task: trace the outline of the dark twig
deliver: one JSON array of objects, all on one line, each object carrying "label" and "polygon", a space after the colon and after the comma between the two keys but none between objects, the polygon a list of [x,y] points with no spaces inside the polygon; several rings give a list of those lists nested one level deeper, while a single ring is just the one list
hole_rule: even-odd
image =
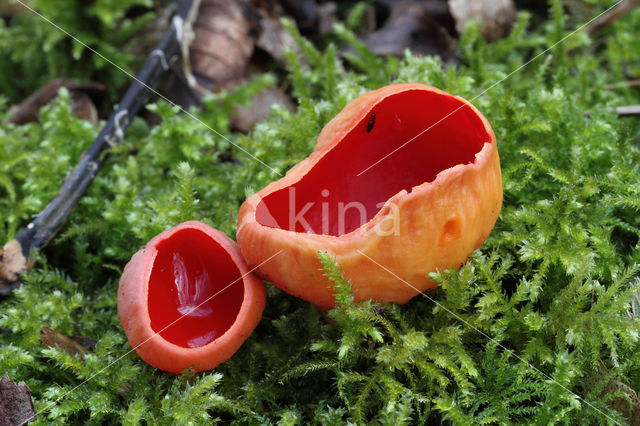
[{"label": "dark twig", "polygon": [[614,90],[620,88],[633,88],[640,87],[640,80],[632,80],[628,81],[625,81],[606,85],[606,89],[609,90]]},{"label": "dark twig", "polygon": [[143,67],[138,73],[114,112],[89,149],[81,158],[74,169],[64,182],[59,192],[26,228],[22,229],[13,240],[8,242],[0,251],[0,293],[9,292],[20,285],[20,275],[28,270],[31,251],[45,246],[65,221],[104,163],[106,151],[117,144],[123,137],[131,122],[145,103],[151,91],[161,76],[169,70],[173,64],[180,60],[183,25],[196,1],[192,0],[183,0],[170,28],[165,33],[156,48],[148,57]]},{"label": "dark twig", "polygon": [[[616,112],[618,116],[623,117],[636,116],[640,116],[640,105],[630,105],[626,106],[622,106],[614,108],[607,108],[606,111],[609,112]],[[584,114],[586,116],[590,116],[592,113],[592,111],[585,111]]]},{"label": "dark twig", "polygon": [[635,7],[640,5],[640,0],[625,0],[617,6],[609,11],[593,22],[587,27],[586,32],[592,38],[599,34],[603,30],[609,26],[614,22],[632,11]]},{"label": "dark twig", "polygon": [[615,109],[617,114],[622,117],[627,116],[640,116],[640,105],[630,105],[628,106],[624,106],[618,107]]}]

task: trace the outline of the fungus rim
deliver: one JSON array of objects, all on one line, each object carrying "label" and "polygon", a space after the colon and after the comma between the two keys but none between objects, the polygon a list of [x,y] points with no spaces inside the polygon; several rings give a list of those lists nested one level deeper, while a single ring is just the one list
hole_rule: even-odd
[{"label": "fungus rim", "polygon": [[[352,121],[347,128],[342,123],[337,124],[341,135],[325,135],[333,129],[327,130],[331,125],[333,120],[329,121],[323,128],[318,137],[314,150],[303,160],[288,171],[284,177],[270,184],[262,190],[258,200],[253,206],[251,214],[253,221],[262,228],[297,235],[305,235],[312,238],[329,238],[330,240],[349,239],[366,233],[383,221],[390,213],[392,206],[397,205],[401,199],[415,192],[435,186],[448,178],[461,173],[468,168],[480,167],[483,162],[491,156],[492,149],[497,149],[491,146],[498,143],[494,132],[485,116],[471,103],[462,97],[450,94],[440,89],[427,85],[411,83],[401,83],[396,85],[386,86],[378,90],[389,89],[394,86],[399,90],[386,92],[374,102],[370,102],[367,108],[356,112],[361,118]],[[351,231],[336,235],[320,232],[303,232],[265,224],[258,219],[258,209],[265,205],[265,199],[275,193],[297,185],[305,179],[310,172],[347,138],[351,136],[357,127],[364,122],[368,133],[369,129],[369,118],[373,110],[384,101],[392,97],[398,96],[407,92],[425,92],[456,101],[455,109],[429,126],[438,125],[454,114],[465,110],[472,114],[477,121],[473,123],[482,134],[484,141],[479,143],[479,147],[473,156],[473,160],[468,163],[458,163],[440,170],[432,180],[422,182],[407,189],[402,189],[388,197],[374,215]],[[336,117],[343,114],[355,97]],[[400,149],[408,144],[404,141]],[[286,185],[281,183],[286,180]],[[249,198],[256,196],[258,192]]]},{"label": "fungus rim", "polygon": [[[242,272],[227,249],[203,230],[190,227],[184,227],[171,234],[169,238],[163,239],[154,244],[155,254],[152,261],[147,285],[146,306],[152,331],[168,342],[189,349],[201,348],[221,338],[235,323],[240,313],[245,293],[245,285],[235,286],[243,277]],[[187,289],[181,293],[187,300],[176,303],[175,297],[180,298],[180,289],[176,288],[176,254],[182,267]],[[199,321],[195,321],[193,313],[208,309],[209,313]],[[208,280],[208,291],[203,296],[198,296],[198,291],[207,285]],[[163,274],[174,274],[173,280]],[[204,273],[207,277],[203,279],[203,275],[197,273]],[[182,313],[181,308],[187,311]],[[198,339],[204,342],[199,344]]]},{"label": "fungus rim", "polygon": [[[254,297],[251,292],[247,293],[248,279],[252,273],[251,269],[244,272],[238,260],[244,261],[244,258],[238,259],[234,252],[233,244],[229,244],[233,240],[225,241],[222,237],[227,237],[219,231],[199,221],[188,221],[179,224],[162,232],[149,241],[140,252],[151,251],[143,275],[144,281],[140,289],[141,299],[137,303],[142,306],[145,322],[143,326],[147,331],[149,335],[143,339],[143,343],[136,345],[136,350],[153,340],[159,339],[163,344],[180,353],[191,352],[199,352],[230,339],[236,329],[241,328],[247,313],[251,308]],[[238,278],[232,283],[227,283],[225,286],[242,284],[243,288],[243,294],[242,301],[237,310],[234,320],[222,334],[204,345],[195,347],[187,347],[177,344],[166,338],[152,327],[151,314],[149,310],[149,289],[151,278],[159,252],[158,246],[170,239],[176,234],[185,230],[193,230],[201,233],[212,240],[212,243],[217,245],[228,254],[230,260],[239,273]]]}]

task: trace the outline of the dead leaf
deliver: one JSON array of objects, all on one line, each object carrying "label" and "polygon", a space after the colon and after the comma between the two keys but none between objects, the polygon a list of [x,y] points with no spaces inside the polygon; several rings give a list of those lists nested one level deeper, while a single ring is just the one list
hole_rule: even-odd
[{"label": "dead leaf", "polygon": [[95,348],[97,344],[97,340],[89,337],[81,336],[70,336],[71,339],[88,349],[90,351],[91,351]]},{"label": "dead leaf", "polygon": [[232,127],[240,132],[247,133],[258,123],[264,121],[268,116],[271,106],[275,104],[281,104],[291,111],[294,111],[294,105],[286,94],[278,88],[274,87],[270,87],[259,93],[251,99],[249,107],[240,106],[236,107],[236,113],[231,118]]},{"label": "dead leaf", "polygon": [[611,400],[606,403],[610,408],[617,411],[625,418],[631,421],[632,425],[636,426],[640,425],[640,401],[635,391],[630,387],[624,383],[613,378],[604,389],[600,395],[601,396],[619,391],[628,395],[630,401],[622,397]]},{"label": "dead leaf", "polygon": [[484,38],[488,41],[493,41],[498,39],[507,35],[517,17],[516,9],[512,0],[449,0],[449,5],[450,11],[456,22],[456,27],[459,33],[463,32],[469,20],[475,20],[481,22],[481,31]]},{"label": "dead leaf", "polygon": [[[330,34],[333,30],[333,25],[338,21],[335,14],[337,10],[337,6],[335,2],[327,2],[318,6],[317,11],[317,33],[322,36]],[[367,7],[364,15],[363,24],[368,28],[375,27],[375,16],[372,8]]]},{"label": "dead leaf", "polygon": [[[47,327],[43,327],[40,331],[40,340],[45,346],[52,347],[56,347],[64,350],[73,356],[79,354],[81,360],[84,361],[84,356],[90,352],[87,348],[72,338],[58,332]],[[88,339],[87,337],[82,339]]]},{"label": "dead leaf", "polygon": [[[6,16],[10,17],[20,13],[25,13],[29,12],[29,9],[13,0],[0,0],[0,16]],[[29,5],[30,1],[28,0],[22,0],[23,3]]]},{"label": "dead leaf", "polygon": [[74,91],[71,96],[72,106],[72,111],[75,117],[85,120],[95,125],[98,123],[98,116],[97,109],[95,105],[91,99],[86,93],[82,92]]},{"label": "dead leaf", "polygon": [[124,383],[116,389],[116,393],[117,393],[121,396],[126,396],[130,390],[131,390],[132,386],[129,382],[126,382]]},{"label": "dead leaf", "polygon": [[585,31],[592,38],[598,35],[599,33],[619,19],[625,16],[639,6],[640,6],[640,0],[625,0],[618,3],[613,7],[609,9],[604,13],[600,15],[594,21],[590,22]]},{"label": "dead leaf", "polygon": [[295,48],[296,44],[293,38],[283,27],[280,22],[280,18],[284,16],[284,10],[277,4],[269,10],[262,8],[257,9],[257,13],[259,17],[260,34],[256,41],[256,46],[270,54],[275,59],[279,61],[284,60],[284,50],[286,47],[291,48]]},{"label": "dead leaf", "polygon": [[8,377],[8,373],[5,372],[4,376],[0,380],[0,426],[14,426],[23,425],[35,421],[37,418],[32,399],[29,387],[23,382],[16,383]]},{"label": "dead leaf", "polygon": [[303,30],[309,30],[314,28],[318,18],[318,3],[314,0],[280,0],[280,1],[288,13],[292,15],[295,19],[298,27]]},{"label": "dead leaf", "polygon": [[[22,124],[37,121],[39,110],[57,96],[59,89],[64,87],[73,93],[83,93],[86,97],[86,93],[100,93],[105,91],[104,85],[96,82],[75,83],[65,79],[59,78],[49,82],[43,86],[21,103],[10,108],[8,122],[16,124]],[[81,112],[85,116],[87,115],[84,110],[85,106]],[[89,97],[87,96],[88,101],[92,103]],[[95,114],[97,123],[97,111]],[[94,111],[96,106],[93,106]]]},{"label": "dead leaf", "polygon": [[190,62],[193,73],[200,81],[202,86],[210,90],[215,84],[225,81],[236,79],[244,75],[247,64],[254,50],[254,40],[251,34],[254,29],[253,14],[248,0],[229,1],[225,0],[203,0],[193,27],[195,36],[190,48]]},{"label": "dead leaf", "polygon": [[124,50],[129,53],[138,57],[147,57],[157,46],[162,37],[172,23],[172,19],[177,10],[177,3],[171,3],[165,7],[156,8],[156,17],[145,24],[134,34],[130,38],[126,43]]},{"label": "dead leaf", "polygon": [[410,49],[414,54],[430,55],[440,55],[446,62],[455,58],[455,42],[445,27],[447,17],[451,20],[446,4],[438,0],[422,1],[414,0],[405,0],[395,3],[391,9],[389,18],[379,30],[364,37],[363,41],[373,52],[379,55],[389,55],[402,56],[405,50]]},{"label": "dead leaf", "polygon": [[[291,111],[295,111],[295,106],[289,97],[280,89],[276,87],[268,87],[258,93],[250,99],[247,106],[235,106],[235,113],[230,118],[232,129],[248,134],[255,124],[265,120],[268,116],[270,108],[273,104],[278,104],[282,105]],[[226,82],[217,86],[213,92],[225,91],[232,92],[248,82],[251,77],[261,73],[259,69],[252,69],[249,77]]]},{"label": "dead leaf", "polygon": [[15,239],[5,244],[0,250],[0,294],[7,293],[20,286],[21,282],[20,275],[29,269],[30,263],[23,253],[21,244]]}]

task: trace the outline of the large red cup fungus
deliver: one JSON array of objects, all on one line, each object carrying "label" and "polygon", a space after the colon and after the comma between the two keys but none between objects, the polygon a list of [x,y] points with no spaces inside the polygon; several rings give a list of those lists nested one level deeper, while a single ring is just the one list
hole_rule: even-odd
[{"label": "large red cup fungus", "polygon": [[[285,176],[248,198],[240,209],[237,236],[241,251],[250,265],[260,265],[257,274],[285,291],[322,307],[334,306],[333,292],[322,272],[317,256],[317,251],[327,251],[335,257],[353,286],[356,300],[373,300],[404,303],[417,294],[437,285],[426,276],[437,269],[456,268],[466,261],[471,252],[481,246],[490,233],[500,212],[502,200],[502,180],[495,136],[488,122],[476,108],[464,99],[423,84],[396,84],[366,93],[349,103],[320,133],[314,152],[290,170]],[[282,254],[262,264],[281,249]]]},{"label": "large red cup fungus", "polygon": [[235,243],[224,234],[200,222],[189,221],[167,230],[158,235],[134,255],[123,271],[118,292],[118,314],[130,344],[145,362],[163,370],[178,373],[189,367],[199,371],[214,368],[231,357],[249,336],[260,320],[265,304],[265,285],[250,272]]}]

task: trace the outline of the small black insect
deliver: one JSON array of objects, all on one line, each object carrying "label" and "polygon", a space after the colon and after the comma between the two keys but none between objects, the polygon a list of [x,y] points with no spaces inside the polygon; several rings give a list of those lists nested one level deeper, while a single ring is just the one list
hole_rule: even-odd
[{"label": "small black insect", "polygon": [[374,127],[375,123],[375,119],[376,115],[374,112],[372,112],[366,129],[368,134],[370,132],[371,132]]}]

